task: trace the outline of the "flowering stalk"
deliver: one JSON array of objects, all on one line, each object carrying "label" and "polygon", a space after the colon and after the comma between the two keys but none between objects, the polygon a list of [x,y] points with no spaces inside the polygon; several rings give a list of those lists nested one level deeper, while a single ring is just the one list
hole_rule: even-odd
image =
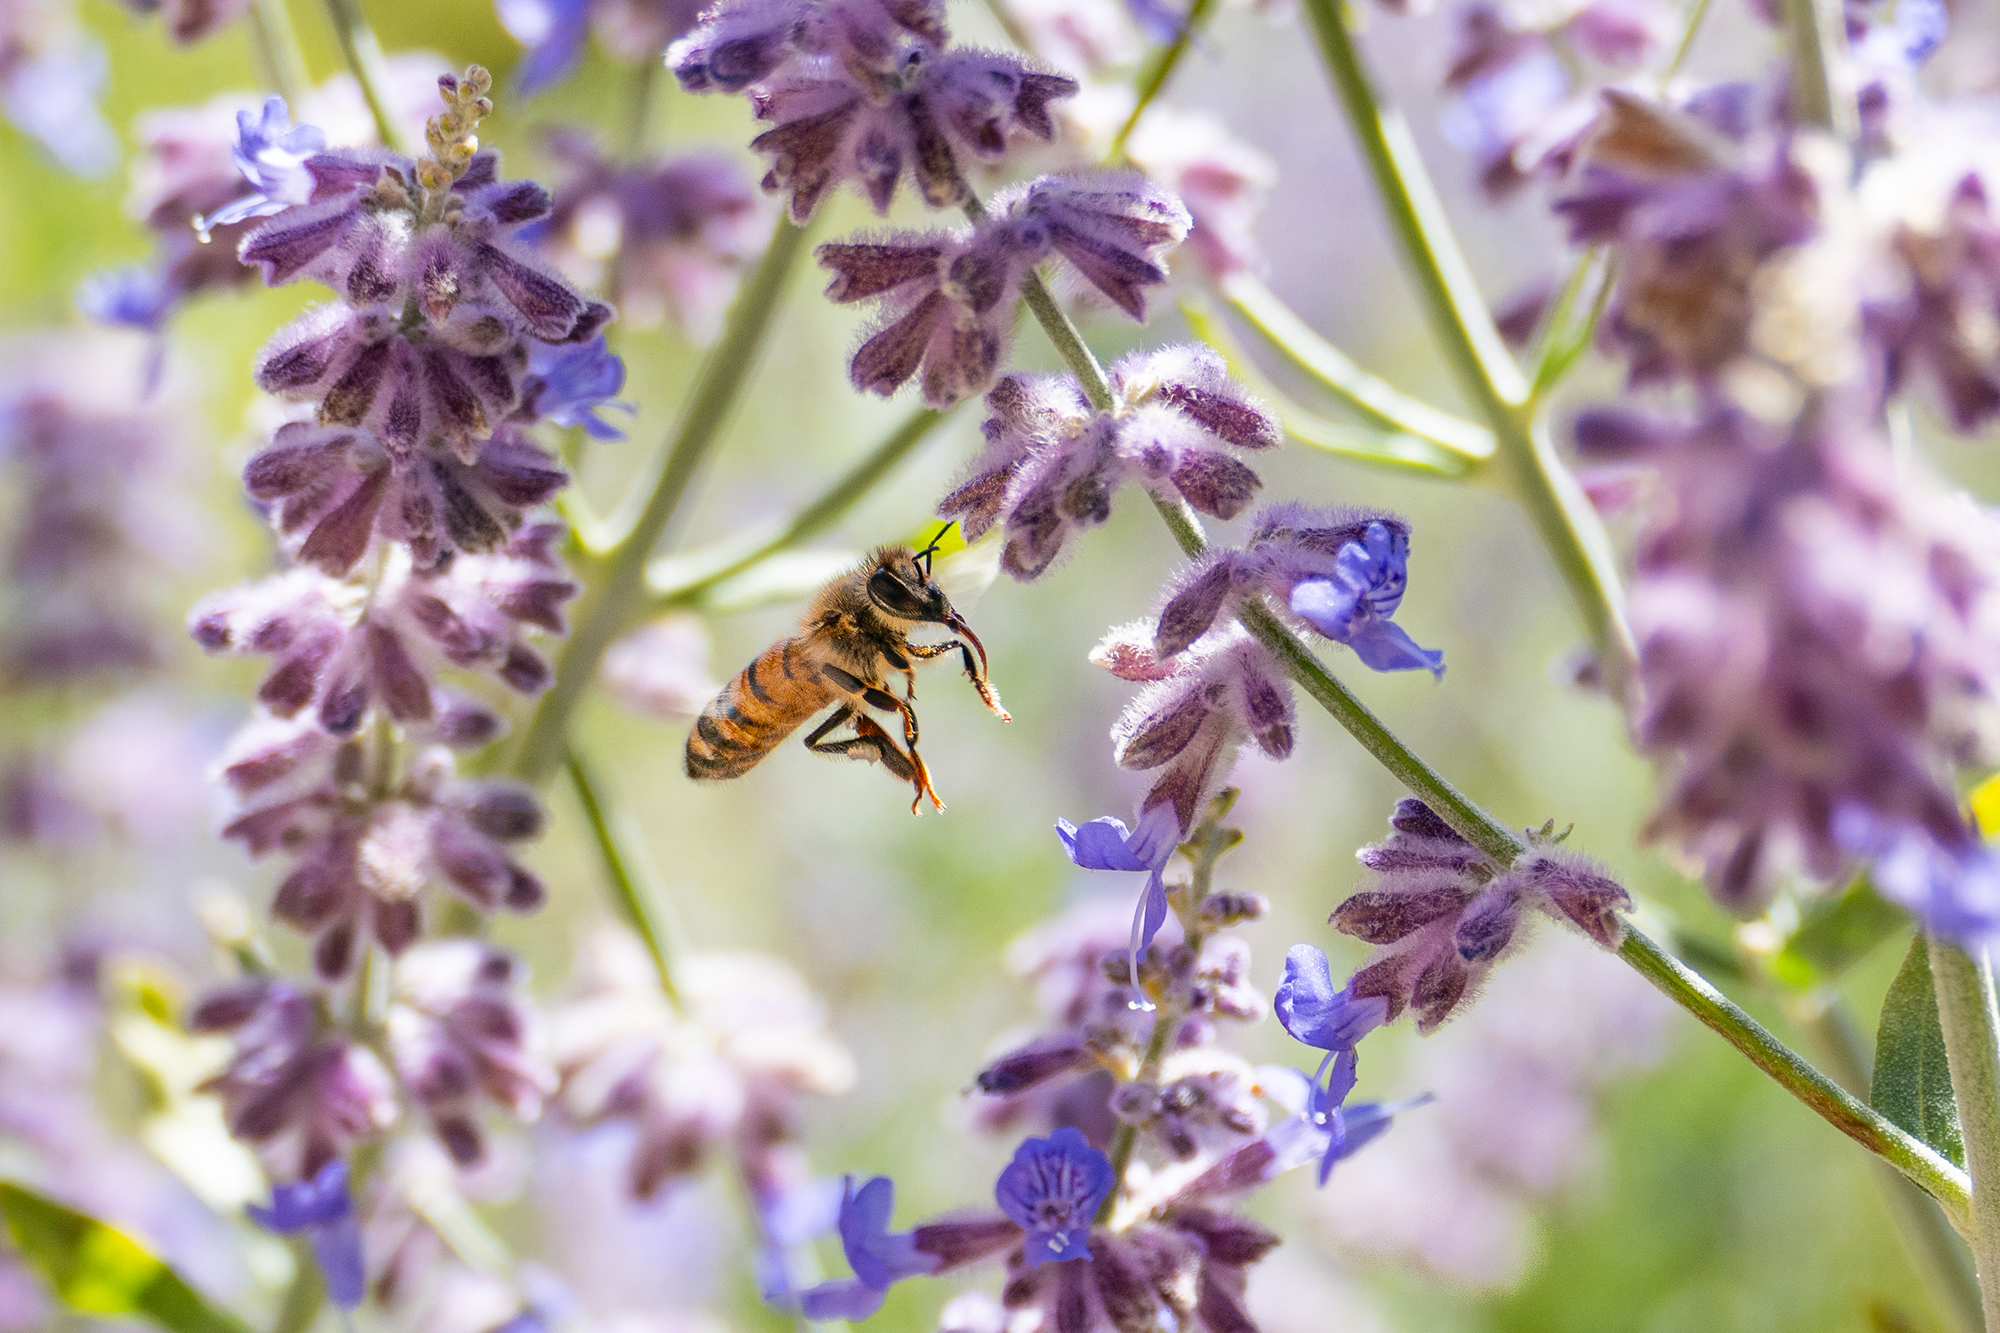
[{"label": "flowering stalk", "polygon": [[1404,119],[1379,100],[1349,31],[1343,0],[1305,0],[1303,8],[1319,41],[1323,59],[1361,145],[1395,233],[1448,360],[1494,434],[1518,499],[1524,504],[1562,574],[1595,643],[1607,683],[1618,697],[1628,694],[1635,655],[1608,539],[1580,487],[1559,460],[1521,375],[1501,341],[1453,236]]},{"label": "flowering stalk", "polygon": [[721,563],[692,576],[674,580],[668,560],[655,560],[648,577],[654,611],[691,605],[716,586],[827,530],[861,500],[894,466],[921,444],[948,414],[931,408],[919,408],[900,426],[775,533]]},{"label": "flowering stalk", "polygon": [[[1969,1187],[1965,1173],[1834,1083],[1706,981],[1628,923],[1619,955],[1674,1001],[1746,1055],[1758,1068],[1837,1129],[1881,1157],[1935,1197],[1961,1232],[1969,1228]],[[1241,623],[1276,658],[1288,676],[1340,723],[1375,759],[1462,836],[1504,868],[1529,851],[1527,842],[1469,799],[1390,731],[1305,645],[1259,602],[1247,601],[1237,611]],[[1083,344],[1073,325],[1052,302],[1047,316],[1035,310],[1053,344],[1080,381],[1088,385],[1090,372],[1099,373],[1094,357],[1073,359],[1068,349]],[[1155,505],[1184,554],[1195,558],[1208,549],[1206,536],[1189,506],[1155,497]]]},{"label": "flowering stalk", "polygon": [[2000,1013],[1996,1013],[1991,962],[1982,950],[1978,957],[1932,933],[1929,945],[1930,962],[1971,1182],[1971,1228],[1960,1227],[1972,1245],[1988,1330],[2000,1329]]},{"label": "flowering stalk", "polygon": [[399,152],[407,152],[409,148],[400,129],[389,111],[388,78],[380,43],[360,7],[360,0],[326,0],[326,9],[345,58],[359,85],[382,144]]},{"label": "flowering stalk", "polygon": [[613,520],[617,534],[606,548],[585,551],[581,570],[585,583],[570,633],[558,658],[553,684],[540,700],[513,759],[512,772],[528,781],[541,782],[562,762],[568,718],[593,677],[605,649],[622,630],[644,594],[647,563],[748,376],[794,262],[805,247],[805,230],[781,216],[758,268],[739,293],[722,336],[710,354],[674,434],[634,493],[638,498]]}]

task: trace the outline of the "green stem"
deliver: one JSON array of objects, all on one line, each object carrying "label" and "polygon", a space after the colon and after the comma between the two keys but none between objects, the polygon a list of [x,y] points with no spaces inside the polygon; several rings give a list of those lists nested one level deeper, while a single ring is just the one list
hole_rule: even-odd
[{"label": "green stem", "polygon": [[324,1282],[311,1246],[307,1241],[300,1239],[292,1242],[290,1246],[294,1264],[294,1275],[283,1296],[271,1333],[305,1333],[315,1321],[324,1302],[325,1292]]},{"label": "green stem", "polygon": [[628,157],[636,160],[645,153],[650,135],[655,94],[663,66],[664,52],[655,51],[650,57],[642,59],[633,74],[626,114],[626,152]]},{"label": "green stem", "polygon": [[570,716],[585,691],[606,648],[623,629],[644,595],[646,564],[720,430],[750,372],[795,261],[804,250],[806,231],[781,216],[766,253],[735,300],[720,340],[711,352],[673,435],[658,452],[624,509],[636,511],[614,523],[615,539],[603,556],[582,561],[586,586],[573,617],[571,631],[560,650],[553,683],[539,701],[513,760],[514,775],[537,783],[547,778],[561,762]]},{"label": "green stem", "polygon": [[1991,962],[1983,951],[1976,957],[1932,934],[1928,947],[1951,1078],[1971,1180],[1971,1240],[1987,1329],[2000,1331],[2000,1013],[1996,1013]]},{"label": "green stem", "polygon": [[1354,363],[1341,350],[1320,336],[1259,279],[1248,274],[1231,277],[1220,285],[1224,299],[1270,346],[1318,384],[1350,405],[1362,418],[1383,429],[1411,435],[1471,461],[1485,461],[1495,453],[1493,432],[1411,397]]},{"label": "green stem", "polygon": [[640,935],[654,963],[663,993],[677,1014],[685,1010],[675,978],[674,958],[685,953],[683,935],[674,919],[638,827],[627,811],[613,806],[594,768],[573,742],[566,749],[566,767],[616,896],[631,926]]},{"label": "green stem", "polygon": [[249,13],[253,42],[270,87],[286,100],[293,115],[302,114],[302,104],[311,88],[311,81],[300,45],[284,0],[253,0]]},{"label": "green stem", "polygon": [[775,533],[732,556],[704,559],[695,554],[673,563],[704,567],[700,573],[673,582],[666,561],[655,561],[648,579],[653,609],[662,610],[693,604],[716,586],[832,527],[871,491],[878,482],[930,435],[947,414],[922,407]]},{"label": "green stem", "polygon": [[1076,375],[1088,401],[1097,411],[1112,411],[1117,405],[1116,394],[1104,370],[1073,324],[1057,304],[1037,271],[1030,271],[1023,287],[1023,295],[1032,313],[1065,363]]},{"label": "green stem", "polygon": [[1852,141],[1858,129],[1858,107],[1844,89],[1845,19],[1840,0],[1784,0],[1784,10],[1791,42],[1792,110],[1799,122],[1825,129],[1845,141]]},{"label": "green stem", "polygon": [[1661,72],[1657,86],[1663,93],[1683,66],[1691,52],[1699,31],[1712,5],[1712,0],[1694,0],[1688,19],[1673,55]]},{"label": "green stem", "polygon": [[1558,458],[1520,372],[1508,354],[1469,270],[1404,119],[1378,96],[1349,30],[1346,0],[1303,0],[1303,8],[1316,36],[1324,62],[1357,137],[1391,225],[1448,363],[1493,433],[1515,495],[1528,512],[1566,583],[1597,649],[1605,677],[1616,697],[1629,698],[1635,657],[1609,540],[1586,496]]},{"label": "green stem", "polygon": [[[1978,1281],[1964,1240],[1955,1232],[1934,1199],[1880,1162],[1874,1167],[1899,1236],[1941,1312],[1960,1333],[1978,1333],[1984,1326]],[[1850,1012],[1836,993],[1804,997],[1796,1016],[1827,1072],[1853,1095],[1866,1099],[1871,1090],[1871,1053]]]},{"label": "green stem", "polygon": [[326,0],[326,9],[347,63],[357,81],[383,146],[398,152],[409,153],[409,146],[388,110],[386,67],[380,43],[360,7],[360,0]]},{"label": "green stem", "polygon": [[1134,108],[1116,134],[1106,154],[1106,160],[1113,163],[1124,160],[1127,142],[1148,109],[1163,90],[1217,6],[1217,0],[1194,0],[1173,42],[1156,54],[1140,76]]}]

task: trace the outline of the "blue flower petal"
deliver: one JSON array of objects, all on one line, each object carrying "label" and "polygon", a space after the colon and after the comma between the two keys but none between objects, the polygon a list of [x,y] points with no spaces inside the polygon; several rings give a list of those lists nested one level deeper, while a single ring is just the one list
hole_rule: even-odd
[{"label": "blue flower petal", "polygon": [[806,1319],[818,1321],[860,1321],[872,1316],[884,1302],[887,1289],[868,1285],[857,1278],[820,1284],[800,1294],[800,1308]]},{"label": "blue flower petal", "polygon": [[1430,670],[1437,679],[1444,674],[1442,651],[1423,649],[1395,622],[1383,618],[1371,621],[1349,637],[1348,644],[1364,664],[1377,672],[1423,669]]},{"label": "blue flower petal", "polygon": [[1355,1000],[1348,988],[1335,989],[1325,954],[1311,944],[1299,943],[1288,950],[1284,973],[1273,998],[1273,1008],[1280,1023],[1291,1036],[1314,1049],[1329,1051],[1349,1049],[1385,1020],[1387,1005],[1382,996]]}]

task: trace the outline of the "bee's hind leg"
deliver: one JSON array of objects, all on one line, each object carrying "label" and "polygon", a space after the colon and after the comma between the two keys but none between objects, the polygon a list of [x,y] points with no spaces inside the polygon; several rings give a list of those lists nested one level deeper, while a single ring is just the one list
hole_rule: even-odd
[{"label": "bee's hind leg", "polygon": [[[865,715],[857,714],[852,705],[844,705],[804,739],[806,747],[815,753],[879,762],[897,778],[911,783],[916,793],[912,805],[913,814],[919,810],[923,799],[928,796],[937,810],[945,807],[934,791],[927,769],[913,747],[907,755],[880,725]],[[851,721],[856,734],[846,739],[830,741],[822,739],[841,725]]]}]

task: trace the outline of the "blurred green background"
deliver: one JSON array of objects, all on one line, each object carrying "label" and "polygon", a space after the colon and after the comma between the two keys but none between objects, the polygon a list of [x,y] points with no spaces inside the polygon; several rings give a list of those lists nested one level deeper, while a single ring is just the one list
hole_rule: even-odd
[{"label": "blurred green background", "polygon": [[[998,1034],[1032,1019],[1028,992],[1000,964],[1008,940],[1082,894],[1137,886],[1087,882],[1062,860],[1051,824],[1128,811],[1141,785],[1112,766],[1106,732],[1127,690],[1084,660],[1107,627],[1144,615],[1177,553],[1147,506],[1131,497],[1057,572],[1032,586],[999,581],[968,608],[1015,721],[1003,728],[945,671],[926,690],[926,749],[949,813],[911,820],[902,790],[868,767],[822,762],[789,745],[741,782],[697,789],[679,771],[684,726],[634,719],[600,694],[581,711],[580,733],[636,816],[696,947],[765,949],[791,961],[822,996],[861,1070],[853,1093],[811,1107],[808,1140],[819,1170],[894,1173],[905,1219],[983,1202],[1010,1147],[962,1128],[962,1092]],[[1542,1058],[1571,1100],[1504,1099],[1457,1113],[1495,1143],[1553,1135],[1566,1178],[1544,1193],[1480,1166],[1369,1183],[1367,1206],[1395,1211],[1414,1232],[1465,1222],[1471,1184],[1515,1200],[1513,1260],[1473,1281],[1371,1247],[1368,1212],[1342,1212],[1346,1167],[1320,1200],[1301,1172],[1257,1201],[1289,1242],[1251,1287],[1265,1330],[1755,1331],[1947,1328],[1905,1257],[1866,1157],[1682,1015],[1647,1009],[1644,985],[1615,971],[1574,1003],[1643,1016],[1626,1052],[1618,1033]],[[1652,780],[1609,705],[1562,682],[1578,626],[1526,523],[1504,498],[1375,472],[1293,448],[1265,468],[1266,496],[1393,507],[1415,524],[1411,589],[1399,618],[1421,644],[1443,648],[1450,674],[1378,676],[1333,659],[1364,699],[1473,797],[1514,823],[1575,823],[1574,841],[1704,937],[1726,944],[1732,928],[1658,852],[1638,847]],[[1406,290],[1325,82],[1291,20],[1233,9],[1223,13],[1167,100],[1214,111],[1280,167],[1260,229],[1277,291],[1363,363],[1443,405],[1455,397]],[[844,376],[857,318],[817,298],[820,274],[801,269],[754,378],[671,544],[689,548],[791,512],[909,410],[854,395]],[[1347,967],[1360,953],[1322,923],[1356,879],[1354,848],[1379,836],[1398,790],[1335,725],[1305,707],[1290,762],[1243,761],[1235,821],[1249,837],[1225,865],[1229,882],[1270,896],[1274,914],[1246,930],[1267,994],[1290,942],[1310,939]],[[202,591],[270,568],[269,540],[241,497],[238,469],[252,446],[250,360],[267,335],[318,294],[299,288],[197,300],[170,332],[173,415],[209,538],[193,567],[164,573],[153,591],[169,626]],[[0,334],[11,347],[78,324],[70,293],[92,271],[148,255],[151,241],[124,210],[125,175],[81,182],[0,123]],[[199,959],[195,893],[217,879],[260,897],[272,871],[217,843],[172,865],[140,864],[105,847],[68,859],[16,849],[3,858],[5,952],[27,958],[67,932],[122,914]],[[1561,265],[1559,241],[1533,197],[1497,211],[1475,200],[1468,166],[1434,135],[1434,87],[1451,43],[1448,17],[1376,18],[1368,39],[1391,86],[1410,107],[1488,293],[1497,300]],[[82,15],[111,56],[106,115],[127,139],[139,113],[258,85],[242,26],[188,50],[110,0],[84,0]],[[529,856],[554,893],[547,912],[499,923],[498,938],[529,957],[541,992],[561,991],[576,924],[607,914],[606,882],[566,788],[555,788],[552,832]],[[671,332],[614,332],[637,410],[627,442],[583,447],[579,479],[601,512],[670,424],[701,353]],[[913,531],[977,445],[977,412],[966,408],[821,546],[851,551]],[[617,123],[633,74],[593,49],[578,77],[525,105],[504,97],[481,136],[508,151],[510,175],[536,174],[539,132],[559,122]],[[505,72],[519,56],[484,0],[367,4],[387,50],[424,49]],[[1510,993],[1477,1040],[1417,1042],[1406,1025],[1369,1041],[1363,1095],[1409,1096],[1536,1018],[1535,1000]],[[753,123],[740,98],[691,99],[661,83],[653,142],[744,150]],[[228,722],[256,676],[180,643],[167,687],[175,701]],[[789,627],[796,604],[710,617],[714,674],[725,677]],[[1770,39],[1738,13],[1719,13],[1695,54],[1698,71],[1761,70]],[[1892,939],[1852,972],[1840,990],[1867,1031],[1902,950]],[[713,1313],[738,1327],[777,1327],[734,1257],[715,1286]],[[89,712],[94,698],[0,700],[15,740]],[[1148,329],[1101,321],[1088,330],[1102,355],[1186,336],[1166,301]],[[904,1284],[872,1328],[930,1328],[946,1284]],[[335,73],[339,53],[317,4],[292,0],[315,80]],[[1254,1060],[1299,1058],[1268,1021],[1239,1041]],[[843,196],[814,225],[828,238],[874,221]],[[1001,40],[984,9],[954,4],[960,39]],[[1766,995],[1738,990],[1753,1011],[1796,1043],[1800,1028]],[[525,1253],[544,1243],[525,1205],[500,1220]],[[1595,368],[1566,392],[1578,402],[1616,387]],[[1016,362],[1053,365],[1037,334],[1023,331]],[[1577,955],[1556,948],[1511,964],[1560,971]],[[1623,1073],[1597,1086],[1587,1067],[1623,1059]],[[1403,1125],[1374,1152],[1391,1163]]]}]

